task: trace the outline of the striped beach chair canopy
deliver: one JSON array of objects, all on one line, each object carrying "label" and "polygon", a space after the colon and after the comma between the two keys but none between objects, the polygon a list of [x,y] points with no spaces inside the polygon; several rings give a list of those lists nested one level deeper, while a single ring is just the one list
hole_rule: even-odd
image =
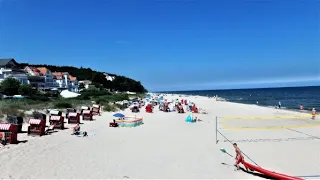
[{"label": "striped beach chair canopy", "polygon": [[7,123],[0,123],[0,131],[7,131],[11,130],[11,124]]}]

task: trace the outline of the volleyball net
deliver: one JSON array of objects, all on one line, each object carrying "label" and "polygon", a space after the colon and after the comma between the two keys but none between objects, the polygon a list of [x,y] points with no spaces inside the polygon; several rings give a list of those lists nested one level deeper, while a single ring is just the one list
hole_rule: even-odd
[{"label": "volleyball net", "polygon": [[[301,140],[319,138],[317,137],[307,136],[297,133],[299,128],[299,131],[306,131],[301,128],[311,128],[320,127],[320,118],[319,116],[312,120],[312,115],[302,114],[301,115],[291,116],[249,116],[232,116],[216,117],[216,141],[219,142],[219,135],[222,141],[229,140],[226,138],[231,138],[235,142],[243,142],[272,141],[295,140]],[[259,132],[256,131],[259,130]]]}]

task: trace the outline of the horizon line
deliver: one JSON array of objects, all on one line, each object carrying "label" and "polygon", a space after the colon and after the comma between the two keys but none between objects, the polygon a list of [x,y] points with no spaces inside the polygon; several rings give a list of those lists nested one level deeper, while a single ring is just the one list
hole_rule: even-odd
[{"label": "horizon line", "polygon": [[201,91],[216,91],[233,90],[240,90],[257,89],[273,89],[290,88],[295,88],[312,87],[320,87],[320,85],[311,85],[307,86],[287,86],[275,87],[271,87],[255,88],[236,88],[232,89],[234,88],[227,89],[229,88],[217,89],[208,89],[198,90],[200,89],[196,90],[184,90],[168,91],[160,91],[150,92],[152,93],[156,93],[177,92],[184,92]]}]

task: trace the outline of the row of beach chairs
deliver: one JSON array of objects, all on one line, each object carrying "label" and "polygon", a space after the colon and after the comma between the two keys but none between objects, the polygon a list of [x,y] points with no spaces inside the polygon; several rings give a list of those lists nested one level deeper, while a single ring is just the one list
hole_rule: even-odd
[{"label": "row of beach chairs", "polygon": [[[84,106],[81,107],[80,112],[77,112],[77,110],[72,108],[67,108],[65,117],[62,115],[62,111],[56,110],[51,110],[49,113],[49,127],[46,126],[47,115],[42,113],[35,113],[32,118],[29,119],[29,125],[27,131],[28,135],[37,135],[42,136],[46,134],[49,134],[55,130],[53,129],[59,129],[64,130],[64,120],[67,119],[67,124],[80,124],[80,118],[82,115],[82,120],[92,121],[94,115],[101,115],[101,105],[93,105],[92,108]],[[23,118],[15,116],[16,118],[12,116],[8,123],[0,123],[0,140],[7,142],[11,144],[17,144],[17,134],[22,132],[22,128]]]}]

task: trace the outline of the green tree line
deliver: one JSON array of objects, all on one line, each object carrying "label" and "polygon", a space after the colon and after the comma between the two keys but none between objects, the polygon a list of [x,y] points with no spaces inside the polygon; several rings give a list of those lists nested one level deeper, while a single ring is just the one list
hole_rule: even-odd
[{"label": "green tree line", "polygon": [[106,73],[111,76],[115,76],[115,79],[112,81],[108,81],[105,77],[104,73],[93,70],[90,68],[86,68],[80,67],[80,68],[69,66],[59,66],[43,64],[36,64],[20,63],[20,68],[23,68],[27,66],[40,67],[45,67],[49,69],[53,72],[67,72],[71,75],[77,77],[78,81],[85,80],[90,80],[96,85],[100,85],[104,87],[105,88],[115,91],[115,90],[122,91],[126,91],[142,93],[148,92],[147,91],[141,83],[140,81],[137,81],[130,78],[124,76],[120,76],[115,74],[112,74]]}]

